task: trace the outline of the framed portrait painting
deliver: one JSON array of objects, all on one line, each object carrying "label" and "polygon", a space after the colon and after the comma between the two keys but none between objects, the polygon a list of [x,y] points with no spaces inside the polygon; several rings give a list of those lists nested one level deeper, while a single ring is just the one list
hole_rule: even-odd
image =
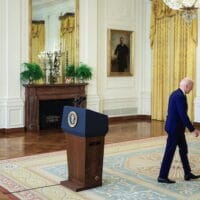
[{"label": "framed portrait painting", "polygon": [[107,60],[108,65],[107,70],[108,76],[132,76],[133,74],[134,53],[134,32],[132,31],[120,30],[108,29],[108,62]]}]

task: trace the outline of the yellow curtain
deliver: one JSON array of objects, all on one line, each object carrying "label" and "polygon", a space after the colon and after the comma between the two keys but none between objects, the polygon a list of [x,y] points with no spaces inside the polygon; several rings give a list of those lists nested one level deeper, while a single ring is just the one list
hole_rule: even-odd
[{"label": "yellow curtain", "polygon": [[[152,115],[152,119],[161,120],[165,120],[167,112],[168,97],[172,91],[179,87],[179,83],[183,77],[191,77],[194,81],[195,75],[196,56],[197,34],[197,19],[193,20],[192,24],[188,25],[183,19],[180,11],[176,11],[169,8],[164,4],[162,0],[153,0],[152,3],[151,28],[150,35],[152,51],[152,56],[153,60],[152,65]],[[193,112],[194,90],[188,96],[188,102],[189,108],[188,113],[191,118],[193,118]]]},{"label": "yellow curtain", "polygon": [[[60,33],[61,51],[63,52],[62,57],[62,61],[64,69],[65,67],[68,64],[75,64],[75,26],[75,17],[73,13],[68,13],[60,17],[60,22],[61,24],[60,29]],[[63,69],[63,73],[65,73],[65,72]],[[63,74],[64,76],[62,77],[65,77],[65,74]]]},{"label": "yellow curtain", "polygon": [[32,27],[31,31],[32,41],[32,59],[31,57],[32,62],[39,63],[38,55],[39,55],[41,51],[44,51],[45,47],[45,26],[44,21],[32,21]]}]

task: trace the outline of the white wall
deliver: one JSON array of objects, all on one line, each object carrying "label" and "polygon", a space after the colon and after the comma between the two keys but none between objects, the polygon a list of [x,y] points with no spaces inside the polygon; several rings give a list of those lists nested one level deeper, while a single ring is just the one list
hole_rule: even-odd
[{"label": "white wall", "polygon": [[24,127],[24,103],[22,97],[20,82],[20,64],[27,58],[28,46],[28,14],[27,10],[28,6],[28,0],[1,0],[0,5],[1,14],[0,23],[0,28],[1,32],[0,37],[1,46],[0,61],[0,128],[9,128]]},{"label": "white wall", "polygon": [[[98,72],[98,92],[100,99],[100,111],[102,111],[110,116],[123,116],[141,114],[150,115],[151,75],[151,70],[150,68],[151,64],[150,55],[151,53],[149,45],[149,39],[150,2],[146,0],[99,0],[98,3]],[[108,29],[112,29],[132,31],[134,32],[135,38],[134,55],[131,55],[134,57],[133,76],[121,77],[111,77],[107,76],[107,56],[108,38],[107,33]]]},{"label": "white wall", "polygon": [[89,83],[87,87],[87,107],[93,110],[98,111],[99,111],[100,96],[98,95],[97,90],[98,85],[99,81],[97,74],[98,74],[98,68],[101,67],[98,62],[98,40],[99,40],[98,36],[97,23],[98,23],[97,18],[97,5],[98,1],[96,0],[81,0],[80,3],[80,56],[80,62],[86,63],[92,67],[93,73],[93,78]]},{"label": "white wall", "polygon": [[[148,37],[149,23],[149,5],[147,0],[80,0],[80,61],[87,63],[93,67],[94,76],[87,87],[88,101],[88,108],[109,114],[109,116],[115,116],[141,114],[150,114],[150,53]],[[28,59],[28,30],[29,25],[28,16],[28,0],[1,0],[0,4],[1,14],[1,30],[0,37],[2,53],[0,55],[0,128],[15,128],[24,126],[24,88],[20,84],[20,65]],[[135,52],[134,75],[131,77],[107,77],[107,30],[112,28],[117,29],[129,30],[135,32]]]},{"label": "white wall", "polygon": [[[80,0],[80,61],[87,63],[93,67],[94,76],[87,87],[88,101],[88,108],[109,114],[109,116],[117,116],[143,114],[150,115],[151,105],[151,50],[149,44],[150,10],[150,0]],[[24,126],[24,90],[20,83],[20,64],[28,59],[28,35],[29,31],[28,12],[28,0],[0,0],[0,44],[1,48],[0,59],[0,128],[16,128]],[[134,75],[130,77],[107,77],[107,29],[119,29],[133,31],[135,32],[135,50]],[[196,85],[197,91],[195,101],[195,121],[200,122],[200,70],[199,47],[198,45],[197,66],[197,81]],[[200,33],[198,36],[200,42]]]}]

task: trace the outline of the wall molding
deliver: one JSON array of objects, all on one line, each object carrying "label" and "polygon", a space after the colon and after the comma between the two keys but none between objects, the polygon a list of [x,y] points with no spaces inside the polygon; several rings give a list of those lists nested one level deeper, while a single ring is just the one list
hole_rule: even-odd
[{"label": "wall molding", "polygon": [[19,128],[24,127],[24,101],[20,98],[1,98],[0,101],[0,118],[1,116],[0,123],[0,129],[3,128],[1,129],[7,128],[5,129],[14,128]]},{"label": "wall molding", "polygon": [[109,117],[120,116],[124,116],[137,115],[138,113],[138,98],[134,97],[132,98],[120,98],[104,99],[103,102],[103,113],[109,116]]},{"label": "wall molding", "polygon": [[113,117],[109,117],[109,123],[114,123],[123,122],[131,120],[137,121],[138,120],[151,121],[151,115],[133,115],[135,116],[131,115],[133,116],[127,116]]},{"label": "wall molding", "polygon": [[200,96],[197,96],[194,101],[194,121],[199,122],[200,124]]},{"label": "wall molding", "polygon": [[200,129],[200,122],[193,122],[194,127],[198,129]]},{"label": "wall molding", "polygon": [[25,132],[25,128],[24,127],[22,128],[9,128],[7,129],[3,128],[5,129],[0,129],[0,134],[2,133],[6,134],[4,133],[14,133],[18,132],[23,133]]},{"label": "wall molding", "polygon": [[99,108],[100,110],[99,105],[100,101],[99,96],[95,95],[93,95],[87,94],[87,108],[93,110],[97,112],[99,112]]}]

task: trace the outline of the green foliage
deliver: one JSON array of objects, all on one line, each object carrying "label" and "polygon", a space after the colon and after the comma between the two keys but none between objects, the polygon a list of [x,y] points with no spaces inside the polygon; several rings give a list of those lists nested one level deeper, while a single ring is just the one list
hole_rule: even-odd
[{"label": "green foliage", "polygon": [[44,74],[41,68],[38,64],[34,63],[24,63],[21,65],[23,65],[25,70],[24,71],[20,73],[20,78],[23,83],[27,83],[28,81],[28,84],[34,83],[32,82],[40,79],[44,77]]},{"label": "green foliage", "polygon": [[68,65],[67,64],[66,69],[65,76],[67,77],[74,78],[76,75],[75,66],[72,64]]},{"label": "green foliage", "polygon": [[77,67],[76,72],[76,77],[80,80],[84,80],[82,81],[86,80],[90,80],[92,77],[92,68],[87,65],[87,64],[82,63]]}]

